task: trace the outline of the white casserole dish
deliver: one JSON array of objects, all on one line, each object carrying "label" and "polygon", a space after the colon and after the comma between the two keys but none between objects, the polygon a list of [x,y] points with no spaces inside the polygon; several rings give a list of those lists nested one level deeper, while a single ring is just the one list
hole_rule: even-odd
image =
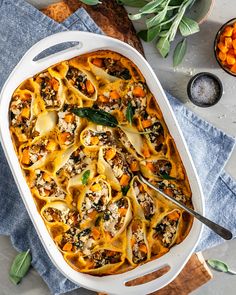
[{"label": "white casserole dish", "polygon": [[[83,287],[96,291],[112,294],[147,294],[162,288],[173,280],[182,269],[193,252],[199,240],[202,229],[202,224],[195,219],[191,231],[182,243],[173,247],[168,253],[158,259],[147,263],[123,274],[111,275],[103,277],[97,277],[77,272],[68,265],[54,243],[48,232],[44,223],[37,209],[21,170],[12,142],[9,130],[9,104],[14,90],[26,79],[36,74],[54,64],[88,52],[104,49],[115,51],[125,56],[134,62],[141,71],[145,78],[150,91],[154,94],[163,113],[165,120],[170,132],[174,139],[186,170],[192,192],[192,199],[194,207],[199,213],[204,214],[204,204],[202,191],[199,180],[186,144],[173,112],[158,79],[150,66],[140,53],[127,44],[112,38],[100,35],[85,32],[72,31],[55,34],[43,39],[37,43],[26,53],[10,75],[3,88],[1,93],[0,108],[0,132],[1,142],[7,159],[23,201],[44,247],[55,266],[69,279],[73,282]],[[170,270],[161,277],[147,283],[131,287],[125,286],[125,282],[152,272],[169,264]],[[43,51],[57,44],[74,41],[79,42],[79,45],[49,56],[38,61],[34,61],[34,58]]]}]

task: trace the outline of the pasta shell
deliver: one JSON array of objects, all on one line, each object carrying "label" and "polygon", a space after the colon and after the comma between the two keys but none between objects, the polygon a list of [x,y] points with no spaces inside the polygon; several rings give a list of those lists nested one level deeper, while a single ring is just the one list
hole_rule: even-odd
[{"label": "pasta shell", "polygon": [[86,227],[90,224],[95,222],[96,218],[100,212],[103,212],[106,208],[107,205],[111,199],[111,188],[109,184],[105,181],[105,176],[99,175],[99,176],[95,178],[93,182],[89,184],[89,186],[84,188],[84,189],[81,193],[78,202],[78,210],[79,210],[82,222],[82,228]]},{"label": "pasta shell", "polygon": [[153,215],[155,214],[156,208],[155,200],[153,196],[153,194],[151,194],[150,190],[148,190],[146,185],[141,182],[139,178],[136,175],[132,180],[130,185],[130,189],[127,194],[130,198],[133,204],[133,208],[135,215],[140,217],[141,219],[145,220],[150,220]]},{"label": "pasta shell", "polygon": [[82,272],[94,275],[112,274],[123,264],[125,260],[125,256],[123,252],[116,248],[111,246],[106,248],[102,247],[95,249],[90,255],[84,256],[78,254],[77,256],[73,255],[65,255],[65,259],[72,268],[78,269]]},{"label": "pasta shell", "polygon": [[118,137],[122,144],[128,151],[131,155],[133,155],[136,159],[140,160],[144,158],[143,152],[144,146],[144,141],[141,135],[139,134],[137,129],[130,125],[125,125],[125,128],[124,126],[116,129],[115,132],[116,136]]},{"label": "pasta shell", "polygon": [[174,210],[166,212],[160,215],[152,224],[152,229],[149,236],[150,244],[152,245],[156,243],[160,244],[161,246],[169,249],[170,247],[174,245],[177,239],[178,235],[178,228],[181,221],[181,211],[177,209],[174,209]]},{"label": "pasta shell", "polygon": [[54,201],[56,202],[51,202],[45,205],[41,210],[41,215],[47,224],[64,224],[70,226],[74,226],[79,225],[80,221],[79,214],[79,212],[75,210],[72,206],[69,206],[67,202],[61,201]]},{"label": "pasta shell", "polygon": [[106,211],[104,213],[102,222],[102,226],[107,239],[109,240],[116,239],[118,238],[120,234],[124,231],[131,220],[132,218],[132,214],[131,203],[129,198],[120,196],[118,195],[107,207]]},{"label": "pasta shell", "polygon": [[45,200],[60,200],[65,199],[67,195],[66,191],[62,189],[52,175],[46,171],[39,169],[35,169],[37,170],[31,171],[28,177],[28,182],[32,191],[32,192],[37,198]]},{"label": "pasta shell", "polygon": [[101,147],[99,151],[98,162],[98,172],[106,176],[113,189],[120,191],[121,187],[128,186],[129,182],[131,178],[131,173],[129,168],[122,153],[117,150],[116,148],[110,147]]},{"label": "pasta shell", "polygon": [[79,138],[79,133],[83,125],[82,123],[83,121],[77,116],[72,113],[70,108],[69,108],[65,110],[61,110],[57,113],[58,115],[58,119],[57,130],[59,143],[62,148],[65,148],[77,142]]},{"label": "pasta shell", "polygon": [[46,112],[43,112],[39,115],[38,116],[35,125],[35,131],[37,131],[38,132],[40,136],[42,136],[51,131],[54,129],[57,123],[57,115],[55,111],[48,111],[50,112],[44,111]]},{"label": "pasta shell", "polygon": [[39,84],[38,85],[38,95],[44,104],[45,109],[50,110],[59,110],[61,107],[65,99],[65,87],[63,84],[61,79],[59,78],[52,77],[49,72],[45,71],[47,72],[43,72],[36,77],[34,79],[35,83]]},{"label": "pasta shell", "polygon": [[68,88],[72,88],[75,93],[84,100],[88,100],[95,101],[97,98],[97,83],[93,76],[85,69],[81,67],[77,67],[73,66],[70,65],[67,72],[66,77],[68,85]]},{"label": "pasta shell", "polygon": [[138,264],[143,263],[150,258],[150,251],[146,235],[146,222],[139,219],[134,219],[129,226],[127,233],[127,257],[131,265],[135,266]]},{"label": "pasta shell", "polygon": [[100,125],[89,124],[88,127],[83,130],[80,135],[80,141],[83,146],[91,150],[95,150],[97,151],[99,150],[101,146],[108,145],[112,145],[114,142],[113,134],[113,130],[111,128],[102,126]]},{"label": "pasta shell", "polygon": [[51,153],[59,150],[59,147],[57,142],[56,135],[54,132],[52,132],[44,136],[35,138],[32,142],[32,143],[27,144],[23,144],[20,148],[19,154],[20,162],[23,168],[28,169],[36,169],[46,164],[46,162],[49,157]]}]

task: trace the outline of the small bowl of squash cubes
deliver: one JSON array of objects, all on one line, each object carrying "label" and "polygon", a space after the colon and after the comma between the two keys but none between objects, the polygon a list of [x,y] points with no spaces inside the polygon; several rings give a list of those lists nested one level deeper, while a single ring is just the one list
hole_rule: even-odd
[{"label": "small bowl of squash cubes", "polygon": [[222,26],[218,32],[215,39],[214,50],[216,59],[220,66],[228,73],[236,77],[236,18],[234,18],[229,21]]}]

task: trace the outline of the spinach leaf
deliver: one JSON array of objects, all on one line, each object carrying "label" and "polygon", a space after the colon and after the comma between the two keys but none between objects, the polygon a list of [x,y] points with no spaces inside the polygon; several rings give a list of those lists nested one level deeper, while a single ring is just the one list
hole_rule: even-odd
[{"label": "spinach leaf", "polygon": [[90,170],[87,170],[83,173],[82,178],[82,184],[85,185],[89,182],[88,181],[90,174]]},{"label": "spinach leaf", "polygon": [[30,267],[31,263],[31,259],[30,249],[29,249],[25,252],[19,253],[15,258],[12,263],[9,274],[10,279],[12,283],[16,285],[20,283],[20,282],[24,277],[27,273]]}]

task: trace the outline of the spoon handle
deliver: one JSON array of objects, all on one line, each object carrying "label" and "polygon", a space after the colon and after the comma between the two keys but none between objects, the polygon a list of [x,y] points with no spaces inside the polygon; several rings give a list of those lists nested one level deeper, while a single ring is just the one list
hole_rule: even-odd
[{"label": "spoon handle", "polygon": [[201,222],[204,224],[217,234],[223,238],[223,239],[228,240],[232,239],[232,233],[228,230],[221,226],[217,224],[205,217],[193,210],[194,209],[189,208],[181,202],[176,200],[175,198],[169,195],[168,195],[145,179],[140,173],[139,176],[139,177],[141,180],[143,182],[151,188],[159,193],[167,199],[173,202],[174,204],[183,209],[196,218]]}]

